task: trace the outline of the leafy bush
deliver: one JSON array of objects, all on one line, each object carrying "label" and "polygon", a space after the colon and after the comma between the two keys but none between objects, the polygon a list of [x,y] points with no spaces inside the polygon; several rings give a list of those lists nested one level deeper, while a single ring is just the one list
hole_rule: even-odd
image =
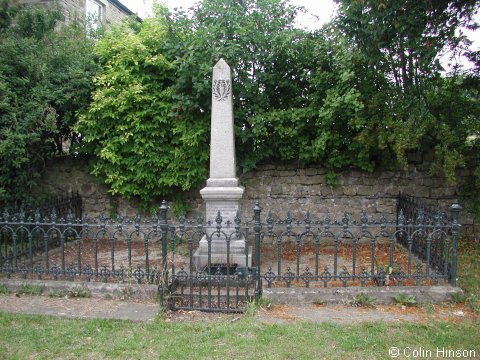
[{"label": "leafy bush", "polygon": [[4,19],[0,24],[0,203],[22,202],[30,198],[47,159],[59,154],[67,153],[67,145],[78,140],[71,128],[75,122],[76,112],[88,105],[93,84],[92,74],[96,71],[92,55],[93,41],[86,37],[82,25],[77,23],[66,26],[57,27],[62,14],[57,10],[44,7],[20,7],[8,6],[9,2],[4,2],[4,6],[0,7],[0,18]]},{"label": "leafy bush", "polygon": [[81,116],[75,129],[82,135],[83,147],[79,150],[95,156],[92,162],[93,174],[103,179],[110,187],[110,193],[129,197],[135,196],[147,203],[156,198],[170,196],[181,190],[187,190],[206,177],[206,169],[208,128],[206,123],[198,123],[174,114],[175,98],[173,87],[175,68],[171,59],[165,55],[165,44],[168,31],[166,23],[160,16],[154,19],[147,19],[140,25],[131,22],[127,22],[115,27],[98,42],[95,52],[100,61],[101,70],[95,80],[96,88],[93,94],[93,101],[87,112]]},{"label": "leafy bush", "polygon": [[42,288],[38,286],[29,284],[22,284],[17,290],[17,294],[24,295],[41,295],[42,293]]},{"label": "leafy bush", "polygon": [[454,293],[450,294],[451,298],[454,303],[465,303],[467,300],[467,296],[462,292],[456,292],[458,293]]},{"label": "leafy bush", "polygon": [[480,313],[480,300],[478,296],[479,295],[471,294],[466,299],[471,310],[476,313]]},{"label": "leafy bush", "polygon": [[90,298],[91,296],[91,291],[89,288],[85,287],[73,287],[67,291],[67,296],[73,298]]},{"label": "leafy bush", "polygon": [[317,299],[313,301],[312,304],[317,306],[321,306],[325,305],[325,301],[320,299]]},{"label": "leafy bush", "polygon": [[9,289],[4,284],[0,284],[0,295],[5,295],[10,293]]},{"label": "leafy bush", "polygon": [[400,293],[393,297],[394,303],[403,306],[416,306],[417,302],[416,299],[417,298],[413,295],[402,293]]},{"label": "leafy bush", "polygon": [[85,287],[72,287],[74,288],[66,289],[52,289],[48,292],[48,296],[52,298],[90,298],[91,296],[91,290]]},{"label": "leafy bush", "polygon": [[350,305],[354,307],[373,307],[376,301],[376,299],[364,293],[360,293],[356,295],[355,295],[351,301],[350,300]]}]

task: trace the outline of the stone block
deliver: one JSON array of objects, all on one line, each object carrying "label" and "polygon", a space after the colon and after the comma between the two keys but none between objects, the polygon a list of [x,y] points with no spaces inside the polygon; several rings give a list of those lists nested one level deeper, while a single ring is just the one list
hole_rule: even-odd
[{"label": "stone block", "polygon": [[336,186],[334,187],[330,187],[330,190],[333,197],[338,198],[342,197],[344,193],[344,187],[342,186]]},{"label": "stone block", "polygon": [[272,169],[274,170],[270,170],[260,171],[258,173],[259,175],[265,177],[278,177],[278,170]]},{"label": "stone block", "polygon": [[430,197],[433,198],[439,198],[452,197],[456,195],[456,189],[452,187],[438,187],[434,188],[430,188]]},{"label": "stone block", "polygon": [[322,194],[322,186],[316,185],[310,185],[309,188],[309,192],[310,196],[321,196]]},{"label": "stone block", "polygon": [[305,174],[306,176],[310,176],[317,175],[318,173],[318,169],[314,168],[308,168],[306,169],[305,170]]},{"label": "stone block", "polygon": [[278,170],[291,170],[296,171],[298,167],[297,164],[289,163],[281,163],[283,164],[278,164],[277,167]]},{"label": "stone block", "polygon": [[346,184],[349,185],[363,185],[363,178],[361,177],[356,177],[348,176],[347,174],[346,179]]},{"label": "stone block", "polygon": [[395,182],[397,186],[401,186],[410,188],[411,184],[411,181],[403,175],[395,180]]},{"label": "stone block", "polygon": [[432,187],[434,184],[434,180],[430,178],[424,178],[422,181],[422,185],[423,185],[427,187]]},{"label": "stone block", "polygon": [[377,194],[378,193],[375,187],[373,186],[359,185],[357,188],[357,195],[364,196],[373,196]]},{"label": "stone block", "polygon": [[272,164],[259,164],[261,165],[257,165],[256,170],[260,171],[271,170],[275,170],[276,168],[276,166]]},{"label": "stone block", "polygon": [[315,175],[317,176],[302,176],[298,177],[295,179],[299,184],[308,185],[319,185],[324,183],[324,179],[323,176]]},{"label": "stone block", "polygon": [[296,174],[296,170],[280,170],[277,172],[277,176],[282,177],[288,177],[295,176]]},{"label": "stone block", "polygon": [[299,197],[305,197],[309,195],[309,188],[308,186],[304,186],[296,185],[298,186],[294,186],[290,193],[294,196]]},{"label": "stone block", "polygon": [[250,172],[244,173],[240,176],[240,181],[241,181],[259,178],[259,174],[257,172],[251,171]]},{"label": "stone block", "polygon": [[278,184],[275,184],[271,186],[271,192],[270,190],[271,195],[278,195],[283,194],[283,189],[282,185]]},{"label": "stone block", "polygon": [[357,195],[357,187],[355,186],[344,186],[343,189],[343,195],[348,196],[353,196]]},{"label": "stone block", "polygon": [[387,196],[387,197],[391,196],[395,196],[398,195],[398,188],[392,183],[389,182],[385,184],[381,184],[377,186],[377,194],[379,197],[383,197]]},{"label": "stone block", "polygon": [[379,184],[379,178],[374,176],[372,175],[374,174],[365,174],[363,177],[363,185],[373,186]]},{"label": "stone block", "polygon": [[413,186],[411,191],[413,192],[411,193],[418,197],[429,197],[430,193],[430,189],[428,187],[424,186]]},{"label": "stone block", "polygon": [[343,175],[345,174],[341,174],[341,175],[337,177],[337,180],[336,185],[341,186],[343,186],[347,184],[347,178]]},{"label": "stone block", "polygon": [[374,173],[374,176],[376,176],[380,179],[391,179],[395,177],[395,172],[391,171],[379,171]]}]

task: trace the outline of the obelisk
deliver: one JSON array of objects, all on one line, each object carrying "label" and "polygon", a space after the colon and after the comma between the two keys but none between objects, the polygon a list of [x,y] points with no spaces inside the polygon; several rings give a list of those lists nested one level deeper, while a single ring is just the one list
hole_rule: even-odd
[{"label": "obelisk", "polygon": [[[230,238],[230,259],[227,261],[227,243],[225,235],[217,236],[216,231],[216,219],[219,211],[222,218],[222,231],[228,234],[234,233],[234,220],[236,215],[240,210],[240,201],[244,192],[244,188],[240,187],[236,173],[234,129],[231,69],[222,58],[213,68],[212,87],[211,131],[210,150],[210,176],[205,187],[199,192],[206,203],[206,220],[212,224],[207,229],[207,235],[200,240],[199,247],[194,255],[194,264],[198,272],[208,265],[208,238],[211,238],[211,265],[222,264],[239,265],[243,267],[251,265],[251,256],[247,257],[247,252],[245,239],[234,234]],[[231,222],[230,228],[226,228],[227,221]]]}]

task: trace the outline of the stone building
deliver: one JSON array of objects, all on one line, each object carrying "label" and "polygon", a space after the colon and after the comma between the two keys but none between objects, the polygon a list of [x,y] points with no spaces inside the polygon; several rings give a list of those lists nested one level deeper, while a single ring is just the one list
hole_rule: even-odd
[{"label": "stone building", "polygon": [[137,20],[141,21],[142,20],[118,0],[14,0],[14,3],[26,3],[50,5],[59,4],[63,10],[66,22],[72,19],[84,18],[89,20],[93,27],[106,26],[119,21],[128,16],[136,16]]}]

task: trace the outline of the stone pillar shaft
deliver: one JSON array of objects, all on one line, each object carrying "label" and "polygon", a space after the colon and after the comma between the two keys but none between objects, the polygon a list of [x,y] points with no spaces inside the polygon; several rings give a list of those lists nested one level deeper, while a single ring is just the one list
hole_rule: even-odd
[{"label": "stone pillar shaft", "polygon": [[210,179],[229,179],[236,178],[236,169],[235,152],[234,131],[233,112],[232,89],[231,70],[227,63],[221,58],[213,68],[212,95],[211,132],[210,159]]},{"label": "stone pillar shaft", "polygon": [[[244,188],[239,186],[236,172],[233,107],[231,70],[227,63],[221,58],[213,68],[212,85],[211,141],[210,148],[210,176],[207,182],[207,186],[199,192],[206,203],[206,219],[213,225],[206,230],[207,235],[203,237],[194,256],[194,263],[197,271],[208,265],[208,258],[211,265],[228,263],[232,266],[236,265],[244,267],[251,265],[251,252],[246,247],[244,236],[230,236],[234,231],[234,220],[236,215],[240,210],[240,200],[243,196]],[[222,218],[222,227],[227,235],[217,236],[215,220],[219,211]],[[227,259],[227,242],[226,236],[231,239],[229,251],[230,255]],[[231,223],[230,228],[226,228],[227,221]],[[208,252],[210,240],[210,255]]]}]

